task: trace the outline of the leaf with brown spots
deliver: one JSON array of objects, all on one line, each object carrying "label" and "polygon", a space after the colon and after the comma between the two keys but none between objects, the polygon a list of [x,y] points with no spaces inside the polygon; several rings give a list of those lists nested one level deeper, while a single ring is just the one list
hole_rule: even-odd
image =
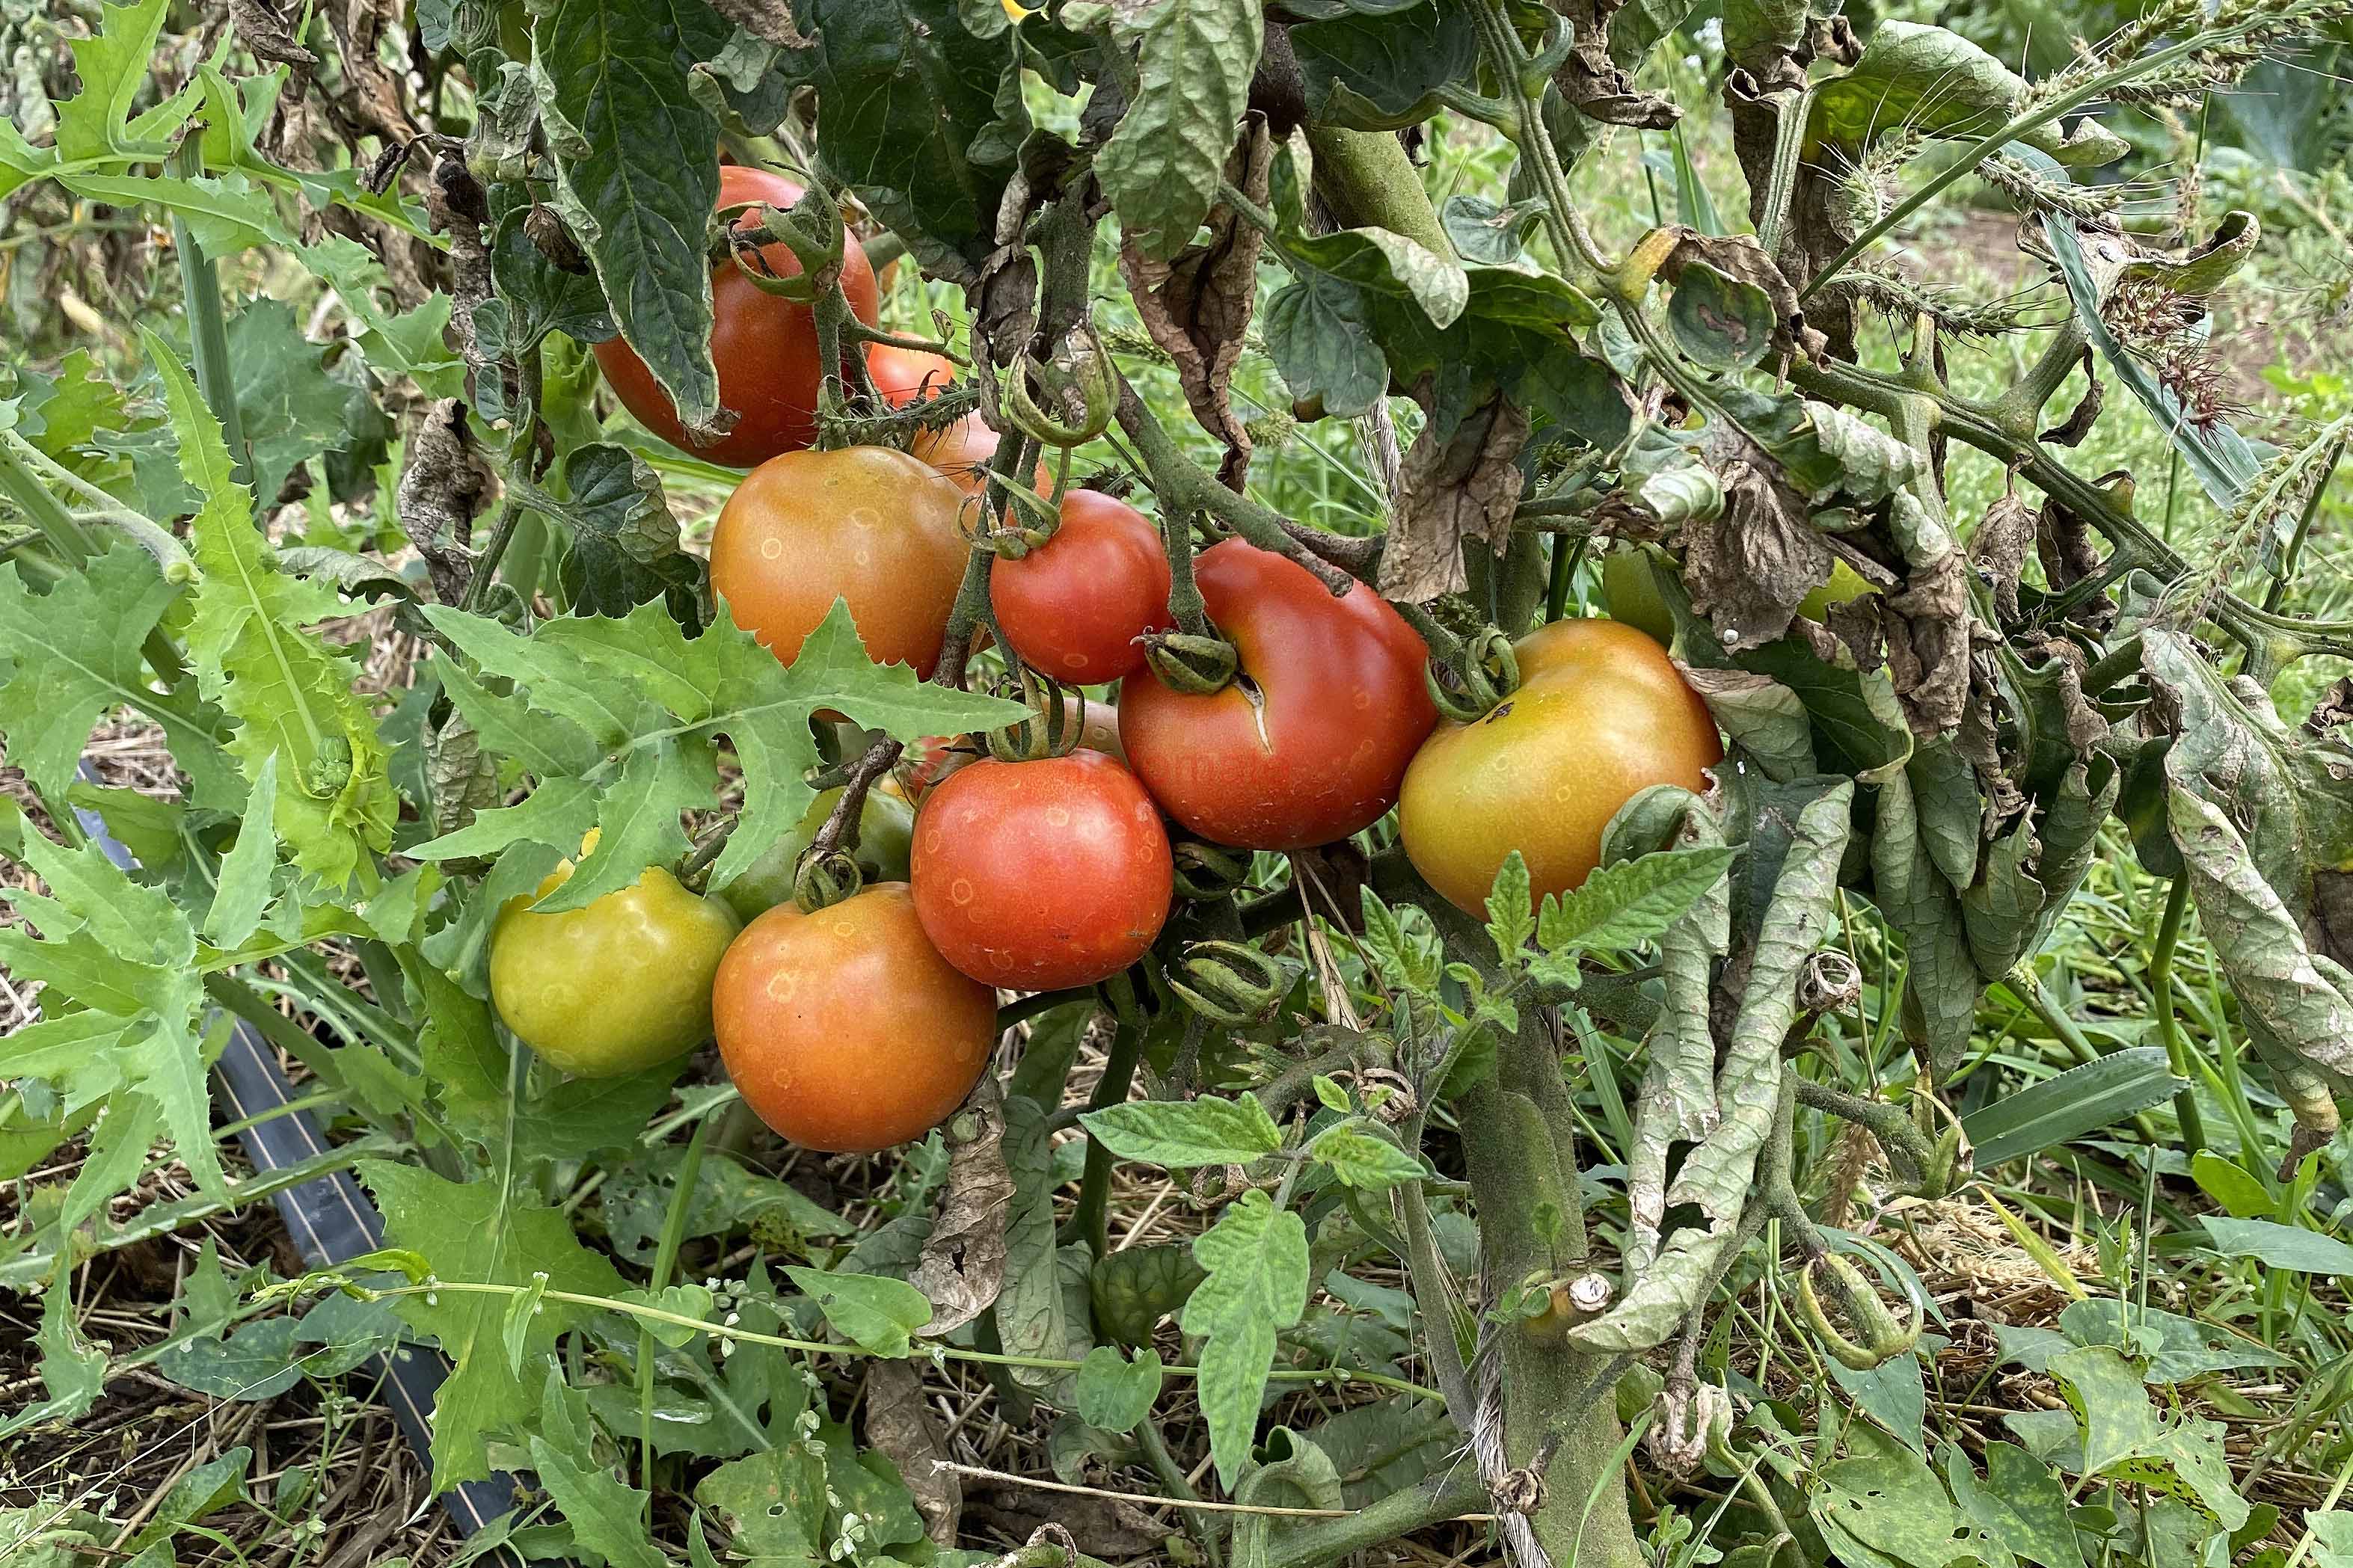
[{"label": "leaf with brown spots", "polygon": [[1467,581],[1462,557],[1463,543],[1475,540],[1500,554],[1508,540],[1525,479],[1516,460],[1531,432],[1527,415],[1515,402],[1499,396],[1463,419],[1450,439],[1440,440],[1427,427],[1405,455],[1395,518],[1380,561],[1379,592],[1386,597],[1417,604],[1464,589]]}]

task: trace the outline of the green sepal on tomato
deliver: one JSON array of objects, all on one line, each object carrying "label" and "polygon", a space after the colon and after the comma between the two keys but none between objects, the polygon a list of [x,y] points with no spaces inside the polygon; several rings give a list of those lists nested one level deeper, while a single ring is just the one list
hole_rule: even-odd
[{"label": "green sepal on tomato", "polygon": [[1704,791],[1704,771],[1722,762],[1721,742],[1710,714],[1657,642],[1628,622],[1588,619],[1553,622],[1514,644],[1522,681],[1514,693],[1475,723],[1441,723],[1411,762],[1399,802],[1399,837],[1415,868],[1441,894],[1465,911],[1480,912],[1503,864],[1515,849],[1525,861],[1535,899],[1580,887],[1599,860],[1603,830],[1620,807],[1643,789],[1663,783]]},{"label": "green sepal on tomato", "polygon": [[[674,404],[635,350],[618,336],[595,345],[594,353],[607,384],[627,410],[647,429],[679,449],[713,463],[748,468],[785,452],[807,448],[815,438],[820,360],[813,308],[761,290],[730,256],[712,268],[712,351],[721,409],[736,416],[732,429],[700,445],[679,420]],[[715,210],[754,202],[787,209],[802,199],[803,187],[782,176],[755,167],[723,165]],[[841,287],[854,316],[871,326],[878,318],[878,293],[874,275],[857,239],[844,235]],[[789,247],[777,242],[759,248],[760,259],[778,278],[798,277],[802,265]],[[747,212],[734,221],[738,228],[757,228],[758,214]]]},{"label": "green sepal on tomato", "polygon": [[1079,749],[1065,755],[1023,762],[977,761],[957,771],[930,792],[916,822],[912,879],[914,907],[925,932],[947,961],[962,973],[995,986],[1016,990],[1055,990],[1093,984],[1126,969],[1147,951],[1169,917],[1175,877],[1169,842],[1154,801],[1126,767],[1103,753]]},{"label": "green sepal on tomato", "polygon": [[1145,669],[1124,679],[1120,704],[1121,738],[1136,775],[1170,816],[1200,837],[1246,849],[1292,849],[1335,842],[1372,824],[1394,804],[1408,764],[1438,720],[1425,684],[1427,647],[1395,609],[1362,583],[1337,598],[1305,566],[1234,538],[1200,553],[1195,573],[1210,620],[1240,654],[1240,672],[1230,684],[1208,696],[1176,692]]},{"label": "green sepal on tomato", "polygon": [[[712,889],[746,921],[769,909],[793,899],[797,864],[839,801],[843,790],[839,786],[818,793],[803,816],[724,886]],[[907,880],[915,810],[892,780],[870,787],[860,808],[855,858],[868,883]]]},{"label": "green sepal on tomato", "polygon": [[[712,1035],[712,979],[740,925],[727,904],[689,892],[667,868],[649,867],[636,883],[575,910],[542,913],[528,907],[570,879],[575,863],[566,859],[529,895],[509,900],[493,922],[489,969],[492,1002],[509,1030],[553,1065],[574,1076],[597,1078],[633,1074],[680,1056]],[[582,848],[584,857],[596,847],[593,831]]]},{"label": "green sepal on tomato", "polygon": [[986,1069],[997,1037],[995,992],[952,968],[924,934],[907,885],[884,882],[812,912],[783,902],[751,922],[728,948],[709,991],[712,1016],[723,1066],[747,1105],[776,1132],[802,1146],[828,1152],[872,1152],[916,1139],[955,1112]]}]

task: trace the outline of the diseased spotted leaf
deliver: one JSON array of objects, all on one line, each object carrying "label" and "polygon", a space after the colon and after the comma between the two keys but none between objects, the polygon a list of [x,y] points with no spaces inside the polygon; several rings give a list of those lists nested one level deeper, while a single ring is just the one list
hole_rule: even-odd
[{"label": "diseased spotted leaf", "polygon": [[1116,131],[1096,156],[1095,171],[1128,239],[1146,257],[1167,260],[1187,244],[1211,208],[1244,110],[1262,42],[1263,22],[1257,0],[1154,0],[1149,5],[1114,11],[1113,32],[1121,47],[1136,48],[1139,83]]}]

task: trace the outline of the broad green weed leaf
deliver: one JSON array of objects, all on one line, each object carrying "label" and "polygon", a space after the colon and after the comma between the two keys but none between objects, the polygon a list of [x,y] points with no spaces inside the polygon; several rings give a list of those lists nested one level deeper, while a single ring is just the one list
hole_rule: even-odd
[{"label": "broad green weed leaf", "polygon": [[163,143],[132,138],[129,129],[130,108],[153,65],[157,40],[165,20],[166,0],[137,0],[132,5],[100,6],[96,35],[69,44],[81,90],[58,105],[56,148],[62,159],[76,161],[137,153],[155,157],[169,149]]},{"label": "broad green weed leaf", "polygon": [[206,939],[218,946],[234,949],[246,942],[259,924],[270,894],[271,876],[277,862],[278,842],[274,828],[278,757],[273,753],[264,758],[257,773],[237,840],[221,862],[219,879],[204,926]]},{"label": "broad green weed leaf", "polygon": [[1148,1415],[1164,1383],[1162,1363],[1157,1352],[1147,1348],[1137,1352],[1132,1362],[1112,1346],[1098,1346],[1088,1353],[1074,1380],[1073,1394],[1077,1412],[1088,1424],[1107,1432],[1126,1433]]},{"label": "broad green weed leaf", "polygon": [[583,1394],[566,1385],[558,1368],[549,1365],[542,1393],[542,1417],[528,1441],[534,1474],[571,1528],[574,1539],[611,1568],[671,1568],[670,1560],[652,1542],[646,1522],[649,1501],[647,1492],[628,1486],[594,1452],[595,1425]]},{"label": "broad green weed leaf", "polygon": [[918,1289],[902,1280],[853,1273],[839,1273],[801,1267],[787,1267],[784,1271],[796,1287],[816,1302],[830,1325],[860,1347],[874,1354],[902,1358],[910,1352],[913,1335],[931,1321],[932,1306]]}]

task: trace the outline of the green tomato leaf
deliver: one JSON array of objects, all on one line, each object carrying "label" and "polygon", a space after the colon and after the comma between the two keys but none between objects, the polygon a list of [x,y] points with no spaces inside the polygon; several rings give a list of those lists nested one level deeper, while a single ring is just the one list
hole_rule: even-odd
[{"label": "green tomato leaf", "polygon": [[564,460],[563,476],[570,499],[554,512],[571,530],[571,546],[561,566],[561,582],[576,615],[619,616],[649,600],[662,599],[672,617],[700,627],[698,599],[706,571],[702,558],[681,550],[678,520],[671,514],[659,478],[645,459],[619,446],[600,443],[575,449]]},{"label": "green tomato leaf", "polygon": [[1459,5],[1424,4],[1370,14],[1357,12],[1292,26],[1289,37],[1305,88],[1309,115],[1315,123],[1370,132],[1394,131],[1429,120],[1441,109],[1439,89],[1472,76],[1479,62],[1478,33],[1472,13]]},{"label": "green tomato leaf", "polygon": [[1188,244],[1216,201],[1261,53],[1264,20],[1257,0],[1156,0],[1146,7],[1115,7],[1113,28],[1119,46],[1137,47],[1138,85],[1120,125],[1096,156],[1095,172],[1129,241],[1153,259],[1170,260]]},{"label": "green tomato leaf", "polygon": [[[451,1182],[415,1166],[369,1159],[357,1164],[356,1171],[384,1212],[387,1243],[422,1255],[438,1280],[529,1287],[533,1273],[544,1273],[549,1288],[576,1294],[610,1296],[623,1289],[623,1282],[606,1258],[581,1246],[564,1211],[511,1198],[495,1181]],[[400,1297],[394,1309],[406,1323],[434,1339],[455,1364],[437,1397],[433,1416],[433,1485],[437,1490],[490,1474],[486,1444],[490,1434],[521,1427],[540,1404],[532,1382],[513,1373],[503,1341],[509,1296],[450,1290]],[[566,1301],[546,1300],[522,1331],[525,1361],[551,1359],[558,1335],[584,1322],[586,1310]]]},{"label": "green tomato leaf", "polygon": [[1711,845],[1683,848],[1666,848],[1597,868],[1582,886],[1561,895],[1547,895],[1535,924],[1538,944],[1547,952],[1623,950],[1662,935],[1718,883],[1737,853],[1729,846]]},{"label": "green tomato leaf", "polygon": [[33,594],[15,563],[0,563],[0,731],[11,763],[21,768],[44,795],[61,795],[74,780],[77,763],[100,714],[123,707],[161,726],[176,763],[190,775],[197,804],[233,811],[247,791],[215,734],[218,714],[186,693],[158,694],[144,664],[141,646],[185,590],[164,580],[153,559],[130,542],[119,542],[42,594]]},{"label": "green tomato leaf", "polygon": [[1204,1336],[1196,1386],[1221,1484],[1230,1489],[1247,1462],[1280,1331],[1299,1323],[1308,1297],[1310,1256],[1304,1223],[1297,1214],[1276,1208],[1268,1194],[1254,1188],[1227,1206],[1215,1226],[1194,1241],[1193,1254],[1207,1276],[1186,1301],[1179,1325],[1187,1334]]},{"label": "green tomato leaf", "polygon": [[1324,1130],[1306,1146],[1307,1155],[1327,1167],[1344,1185],[1362,1190],[1385,1190],[1402,1183],[1418,1180],[1428,1173],[1420,1160],[1390,1140],[1378,1135],[1360,1121],[1352,1119]]},{"label": "green tomato leaf", "polygon": [[1114,1156],[1183,1169],[1216,1164],[1252,1163],[1282,1146],[1280,1129],[1253,1094],[1246,1092],[1236,1100],[1206,1096],[1191,1100],[1132,1101],[1084,1113],[1080,1121]]}]

